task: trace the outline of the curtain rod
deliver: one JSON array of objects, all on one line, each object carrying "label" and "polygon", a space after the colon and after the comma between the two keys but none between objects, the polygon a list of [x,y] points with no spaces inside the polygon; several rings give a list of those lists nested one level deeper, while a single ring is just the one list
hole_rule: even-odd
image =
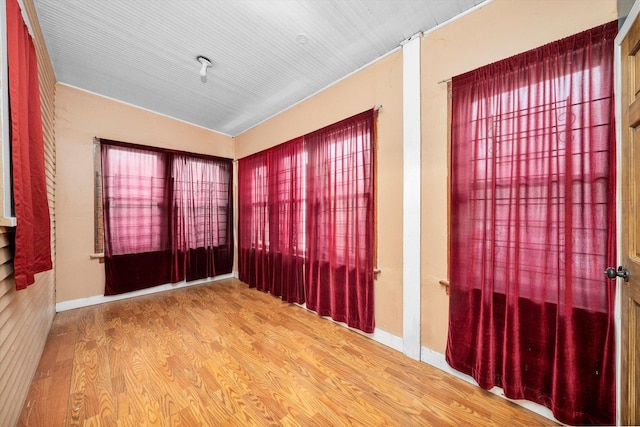
[{"label": "curtain rod", "polygon": [[447,78],[449,79],[444,79],[437,82],[437,84],[448,83],[452,81],[452,78]]}]

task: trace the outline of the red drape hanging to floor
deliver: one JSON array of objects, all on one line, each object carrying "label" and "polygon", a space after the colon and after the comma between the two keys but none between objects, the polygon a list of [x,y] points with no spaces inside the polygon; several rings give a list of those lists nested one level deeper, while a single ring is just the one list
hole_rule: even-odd
[{"label": "red drape hanging to floor", "polygon": [[253,287],[265,291],[270,288],[267,277],[269,269],[267,264],[268,240],[268,188],[267,175],[268,155],[267,151],[263,151],[238,161],[238,202],[239,212],[238,229],[239,239],[238,246],[239,279]]},{"label": "red drape hanging to floor", "polygon": [[369,110],[315,132],[239,160],[238,174],[239,188],[239,278],[257,289],[282,297],[285,301],[301,303],[306,301],[307,308],[366,332],[373,332],[375,327],[373,288],[374,237],[374,185],[373,178],[374,110]]},{"label": "red drape hanging to floor", "polygon": [[232,235],[231,192],[232,162],[181,154],[172,154],[172,196],[173,267],[173,282],[185,279],[189,281],[215,276],[219,274],[231,272],[233,265]]},{"label": "red drape hanging to floor", "polygon": [[170,175],[169,154],[120,145],[110,145],[101,140],[103,197],[105,273],[105,295],[113,295],[138,290],[171,282],[172,256],[171,249],[170,196],[172,191]]},{"label": "red drape hanging to floor", "polygon": [[20,8],[16,0],[6,0],[10,111],[13,191],[16,221],[14,268],[16,289],[24,289],[35,281],[34,274],[52,269],[50,234],[50,217],[48,204],[44,158],[44,147],[37,61],[35,47],[22,18]]},{"label": "red drape hanging to floor", "polygon": [[374,111],[370,110],[304,136],[308,158],[306,186],[307,244],[307,271],[305,275],[305,287],[307,294],[307,307],[321,315],[343,322],[352,327],[371,333],[375,329],[373,284],[374,224],[373,142]]},{"label": "red drape hanging to floor", "polygon": [[483,388],[502,387],[507,397],[534,401],[550,408],[559,421],[571,424],[615,424],[615,400],[614,289],[602,272],[615,262],[615,144],[613,88],[613,43],[618,23],[611,23],[453,78],[451,242],[451,285],[449,331],[446,355],[449,365],[474,377]]},{"label": "red drape hanging to floor", "polygon": [[103,140],[101,141],[105,254],[105,295],[112,295],[185,280],[189,281],[231,273],[233,265],[232,198],[232,160]]},{"label": "red drape hanging to floor", "polygon": [[239,185],[239,278],[251,286],[277,296],[281,296],[285,302],[305,303],[303,275],[305,254],[305,202],[304,198],[305,170],[303,138],[298,138],[288,142],[240,160],[238,169]]}]

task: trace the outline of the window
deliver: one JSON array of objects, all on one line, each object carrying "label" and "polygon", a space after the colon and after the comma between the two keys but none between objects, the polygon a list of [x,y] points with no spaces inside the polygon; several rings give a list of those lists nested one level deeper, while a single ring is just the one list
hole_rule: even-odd
[{"label": "window", "polygon": [[96,139],[95,150],[95,237],[96,251],[103,244],[106,275],[106,296],[184,280],[190,281],[230,273],[233,265],[232,196],[232,160]]},{"label": "window", "polygon": [[[548,79],[478,98],[471,104],[469,129],[473,129],[470,143],[473,147],[467,166],[474,180],[457,195],[457,200],[466,203],[472,213],[456,224],[458,228],[475,230],[470,241],[474,259],[492,260],[493,274],[499,277],[511,277],[516,263],[521,297],[557,303],[558,294],[545,292],[543,282],[564,274],[568,264],[581,266],[572,276],[583,283],[574,300],[575,305],[586,306],[591,291],[601,286],[601,262],[606,245],[583,244],[580,239],[606,243],[608,226],[606,222],[609,184],[608,141],[609,117],[601,114],[585,117],[584,110],[599,110],[612,100],[605,95],[586,100],[579,94],[574,93],[558,79]],[[494,292],[506,293],[507,281],[494,281]],[[531,97],[551,92],[553,101],[541,103]],[[594,80],[601,79],[599,66],[589,71]],[[568,248],[572,244],[565,239],[572,239],[580,249],[573,253]],[[566,217],[578,212],[585,214],[583,219]],[[475,283],[480,287],[482,282],[479,275]],[[545,268],[553,262],[558,268]],[[585,136],[591,138],[588,144],[584,143]],[[579,76],[567,76],[572,81]]]},{"label": "window", "polygon": [[240,160],[238,173],[240,214],[239,225],[239,273],[240,279],[259,289],[281,297],[286,301],[303,303],[306,297],[307,308],[367,332],[372,332],[374,327],[373,312],[374,209],[374,110],[370,110],[304,136]]},{"label": "window", "polygon": [[[259,218],[269,218],[268,190],[269,186],[267,180],[267,169],[266,165],[262,165],[255,168],[252,173],[252,181],[254,184],[254,191],[252,192],[251,207],[251,212]],[[256,238],[251,244],[253,248],[267,251],[270,249],[269,228],[269,221],[264,220],[256,223],[257,227],[255,230]]]},{"label": "window", "polygon": [[184,214],[173,216],[180,228],[186,249],[193,249],[201,247],[217,247],[227,245],[230,233],[225,224],[231,223],[230,212],[230,198],[228,193],[230,174],[227,165],[208,159],[178,155],[174,155],[172,165],[173,195],[174,210]]},{"label": "window", "polygon": [[243,177],[240,181],[239,190],[242,195],[239,199],[240,209],[246,225],[251,230],[241,234],[244,246],[276,253],[285,253],[305,257],[305,197],[306,175],[305,167],[307,155],[303,150],[302,140],[295,140],[242,160],[239,175]]},{"label": "window", "polygon": [[[175,198],[178,208],[192,210],[194,220],[189,229],[189,240],[196,247],[203,246],[205,242],[206,218],[213,214],[218,224],[226,224],[229,220],[230,211],[229,200],[227,196],[228,174],[220,165],[216,164],[208,168],[205,159],[182,159],[193,168],[193,182],[182,180],[177,181]],[[100,140],[94,137],[94,250],[96,254],[102,254],[104,250],[103,197],[102,169]],[[139,213],[150,207],[140,200],[140,194],[133,195],[135,200],[116,200],[110,208],[123,212],[127,209],[139,209]],[[212,230],[211,239],[214,246],[225,245],[229,236],[226,228],[221,226]],[[161,202],[156,201],[155,210],[166,209]],[[211,202],[215,200],[215,212],[212,212]],[[152,247],[152,243],[141,244],[140,249],[145,245]],[[144,176],[137,179],[145,180]],[[120,181],[126,178],[120,177]],[[174,174],[178,173],[175,169]]]},{"label": "window", "polygon": [[267,216],[269,207],[276,210],[267,224],[268,229],[266,235],[270,237],[266,245],[272,245],[273,250],[284,253],[289,253],[302,258],[306,257],[306,232],[305,228],[306,220],[306,175],[307,155],[306,151],[290,151],[276,147],[270,160],[272,176],[268,191],[267,198],[270,202],[267,208]]},{"label": "window", "polygon": [[[327,192],[319,193],[317,200],[311,202],[321,206],[318,212],[318,224],[323,233],[319,238],[319,255],[323,261],[328,261],[331,257],[335,257],[335,261],[344,265],[353,265],[357,259],[370,249],[366,243],[367,235],[369,231],[367,227],[353,227],[353,217],[367,217],[368,210],[372,209],[371,189],[372,181],[372,167],[371,144],[355,141],[339,133],[327,138],[330,142],[325,145],[325,166],[320,169],[314,169],[318,174],[317,178],[323,182],[326,178]],[[353,248],[357,248],[364,253],[358,254]],[[369,139],[371,135],[365,134],[364,138]]]},{"label": "window", "polygon": [[502,387],[507,398],[527,399],[549,407],[557,419],[567,424],[610,424],[615,418],[614,290],[602,272],[615,260],[615,134],[613,107],[613,42],[618,27],[615,21],[453,78],[451,161],[451,260],[464,260],[450,270],[451,278],[447,362],[455,369],[472,376],[482,388]]},{"label": "window", "polygon": [[167,179],[166,172],[168,157],[162,153],[125,147],[110,146],[104,159],[110,163],[111,173],[103,174],[103,187],[105,204],[103,208],[111,223],[109,236],[113,255],[133,254],[160,251],[166,248],[167,231],[170,212],[169,200],[167,196]]}]

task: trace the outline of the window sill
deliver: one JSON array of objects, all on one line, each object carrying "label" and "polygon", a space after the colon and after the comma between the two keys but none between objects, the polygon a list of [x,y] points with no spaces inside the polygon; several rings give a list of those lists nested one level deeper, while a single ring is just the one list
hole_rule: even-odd
[{"label": "window sill", "polygon": [[446,293],[448,295],[449,295],[450,287],[449,281],[447,280],[440,280],[439,283],[441,286],[445,287]]},{"label": "window sill", "polygon": [[0,216],[0,226],[11,227],[15,227],[17,223],[16,218],[14,217],[6,217],[2,216],[1,218]]},{"label": "window sill", "polygon": [[90,254],[90,259],[95,259],[99,260],[100,263],[104,263],[104,253],[92,253],[94,254]]}]

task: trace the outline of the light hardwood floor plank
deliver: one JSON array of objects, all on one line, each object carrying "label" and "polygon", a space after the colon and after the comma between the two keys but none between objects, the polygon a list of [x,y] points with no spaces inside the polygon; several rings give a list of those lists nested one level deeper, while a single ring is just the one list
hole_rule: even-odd
[{"label": "light hardwood floor plank", "polygon": [[240,425],[289,426],[465,425],[470,426],[505,425],[555,425],[551,421],[425,364],[406,357],[398,352],[303,309],[247,287],[239,281],[232,279],[195,287],[185,288],[59,313],[56,317],[19,422],[20,426],[236,426]]}]

